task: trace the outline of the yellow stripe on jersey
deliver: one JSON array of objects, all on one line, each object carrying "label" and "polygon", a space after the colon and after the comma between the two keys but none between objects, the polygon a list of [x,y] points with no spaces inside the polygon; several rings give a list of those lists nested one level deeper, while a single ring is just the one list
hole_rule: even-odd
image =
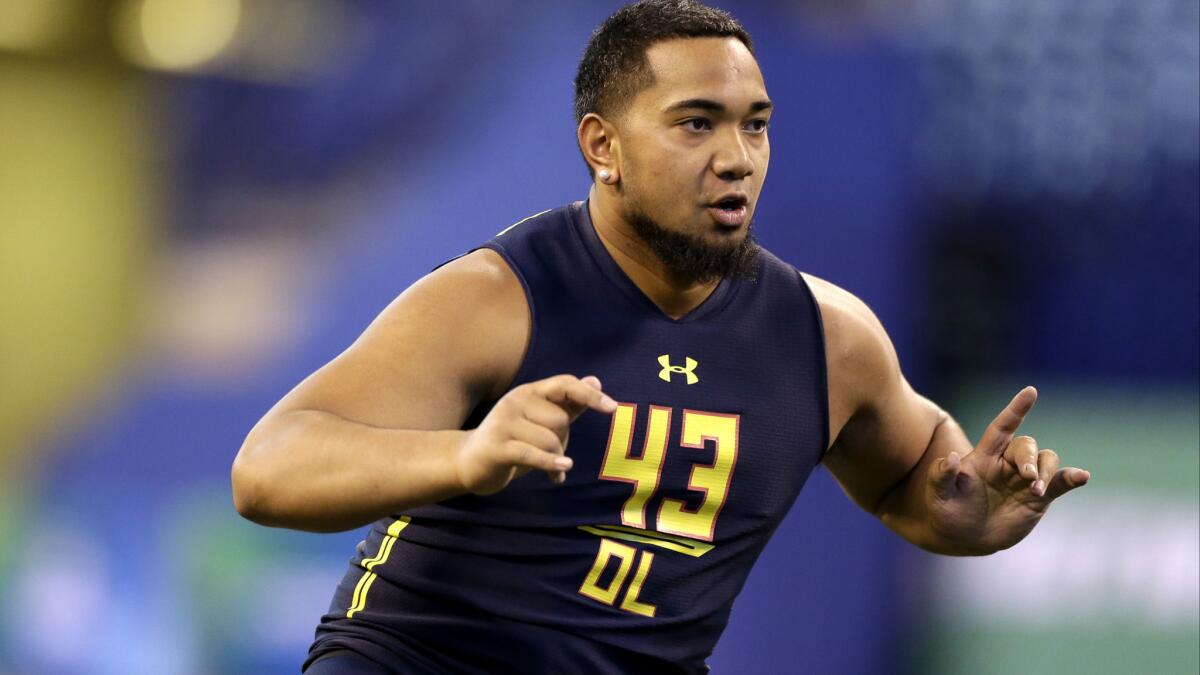
[{"label": "yellow stripe on jersey", "polygon": [[598,536],[651,545],[695,557],[700,557],[714,548],[713,544],[681,536],[619,525],[606,524],[607,525],[582,525],[577,528]]},{"label": "yellow stripe on jersey", "polygon": [[372,570],[378,565],[386,562],[400,533],[411,521],[410,516],[401,516],[388,527],[387,533],[383,538],[376,555],[371,558],[360,561],[359,566],[363,568],[364,572],[356,585],[352,598],[352,603],[346,614],[346,618],[352,618],[354,614],[364,609],[369,589],[374,582],[377,576]]},{"label": "yellow stripe on jersey", "polygon": [[507,227],[495,235],[496,237],[503,235],[518,226],[527,221],[549,212],[552,209],[548,209],[527,217]]}]

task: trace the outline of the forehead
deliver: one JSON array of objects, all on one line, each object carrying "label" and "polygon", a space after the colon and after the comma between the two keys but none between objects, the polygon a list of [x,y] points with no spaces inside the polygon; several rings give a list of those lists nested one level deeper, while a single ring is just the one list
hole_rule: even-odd
[{"label": "forehead", "polygon": [[724,103],[732,108],[742,103],[767,99],[766,87],[756,60],[743,43],[736,38],[706,37],[668,40],[654,44],[646,52],[648,64],[654,76],[654,85],[640,92],[635,99],[635,105],[639,103],[657,108],[683,99],[704,98]]}]

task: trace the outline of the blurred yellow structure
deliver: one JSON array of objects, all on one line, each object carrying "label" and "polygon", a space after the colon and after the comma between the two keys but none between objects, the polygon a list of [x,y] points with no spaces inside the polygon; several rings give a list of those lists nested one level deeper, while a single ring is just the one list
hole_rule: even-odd
[{"label": "blurred yellow structure", "polygon": [[152,198],[156,174],[151,153],[156,128],[145,104],[146,91],[132,74],[114,61],[59,59],[41,60],[0,56],[0,225],[0,384],[0,476],[14,476],[14,464],[22,461],[32,436],[44,431],[83,390],[102,386],[122,353],[129,351],[154,235]]}]

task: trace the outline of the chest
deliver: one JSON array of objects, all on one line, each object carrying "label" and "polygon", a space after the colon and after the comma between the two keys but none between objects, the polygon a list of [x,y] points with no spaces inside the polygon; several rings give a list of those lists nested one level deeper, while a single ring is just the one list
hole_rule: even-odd
[{"label": "chest", "polygon": [[527,358],[525,378],[531,380],[562,373],[597,376],[620,406],[612,416],[587,412],[572,426],[568,451],[576,463],[568,482],[574,514],[581,522],[613,523],[707,541],[775,524],[784,515],[821,455],[824,420],[813,397],[815,370],[805,360],[805,349],[796,349],[798,328],[784,323],[682,325],[663,321],[639,321],[624,317],[593,317],[557,327],[541,328]]}]

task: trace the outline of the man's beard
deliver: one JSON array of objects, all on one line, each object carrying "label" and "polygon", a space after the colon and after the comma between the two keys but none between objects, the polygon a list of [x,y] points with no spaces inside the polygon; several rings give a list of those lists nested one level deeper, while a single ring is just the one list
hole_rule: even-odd
[{"label": "man's beard", "polygon": [[628,217],[635,231],[673,274],[696,283],[706,283],[723,278],[754,281],[756,274],[759,248],[753,236],[752,223],[747,225],[747,234],[738,244],[726,245],[712,245],[697,235],[684,234],[666,229],[636,207]]}]

